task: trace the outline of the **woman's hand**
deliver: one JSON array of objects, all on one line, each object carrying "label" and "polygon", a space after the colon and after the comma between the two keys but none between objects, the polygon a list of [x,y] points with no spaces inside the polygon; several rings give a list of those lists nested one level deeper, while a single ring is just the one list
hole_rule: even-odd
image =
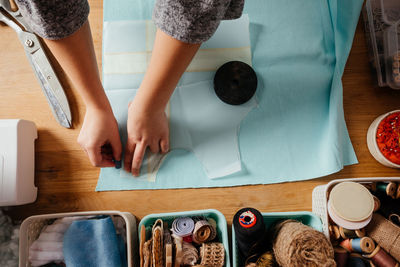
[{"label": "woman's hand", "polygon": [[124,166],[126,171],[131,172],[134,176],[138,176],[140,172],[140,168],[147,147],[149,147],[152,153],[167,153],[169,149],[169,130],[167,117],[163,109],[156,110],[156,109],[149,110],[141,106],[136,99],[129,105],[128,113],[127,132],[128,136],[127,143],[125,150]]},{"label": "woman's hand", "polygon": [[87,154],[93,166],[100,167],[114,167],[116,163],[112,160],[120,161],[122,148],[118,128],[117,122],[111,110],[112,109],[100,109],[88,107],[85,116],[83,124],[78,138],[78,142],[83,149]]}]

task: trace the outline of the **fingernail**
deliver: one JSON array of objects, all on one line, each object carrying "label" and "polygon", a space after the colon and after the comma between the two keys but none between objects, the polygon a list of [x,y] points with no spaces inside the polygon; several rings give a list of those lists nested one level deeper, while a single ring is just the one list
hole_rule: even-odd
[{"label": "fingernail", "polygon": [[122,163],[121,160],[117,161],[118,160],[113,160],[114,164],[115,162],[115,167],[116,169],[120,169],[122,167]]}]

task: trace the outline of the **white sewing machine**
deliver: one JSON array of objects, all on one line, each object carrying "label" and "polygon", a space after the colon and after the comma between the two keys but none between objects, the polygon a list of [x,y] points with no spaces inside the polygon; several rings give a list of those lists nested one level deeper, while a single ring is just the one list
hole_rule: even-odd
[{"label": "white sewing machine", "polygon": [[16,119],[14,120],[0,120],[0,206],[9,206],[27,204],[35,201],[37,196],[37,189],[34,184],[34,142],[37,137],[37,130],[35,124],[29,121]]}]

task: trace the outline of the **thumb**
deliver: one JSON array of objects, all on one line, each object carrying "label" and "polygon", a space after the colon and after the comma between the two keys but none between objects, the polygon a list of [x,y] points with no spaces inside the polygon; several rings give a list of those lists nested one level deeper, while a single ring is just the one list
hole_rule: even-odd
[{"label": "thumb", "polygon": [[110,144],[112,148],[113,156],[114,160],[119,161],[121,161],[122,147],[121,141],[119,137],[119,135],[118,135],[111,138],[110,143]]}]

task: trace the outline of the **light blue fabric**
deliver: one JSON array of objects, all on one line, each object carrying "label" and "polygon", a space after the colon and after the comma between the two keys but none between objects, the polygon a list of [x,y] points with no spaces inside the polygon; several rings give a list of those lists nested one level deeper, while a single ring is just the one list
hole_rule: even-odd
[{"label": "light blue fabric", "polygon": [[64,235],[63,244],[63,252],[66,266],[71,267],[119,267],[126,266],[126,245],[121,245],[122,240],[117,236],[115,228],[111,218],[107,216],[104,218],[74,221]]},{"label": "light blue fabric", "polygon": [[[233,186],[247,184],[262,184],[309,179],[326,175],[339,171],[346,165],[358,163],[347,132],[343,111],[343,92],[341,78],[350,49],[363,0],[300,0],[296,1],[284,0],[247,0],[244,12],[249,14],[253,64],[258,76],[260,86],[257,92],[259,107],[252,110],[242,122],[239,135],[239,140],[243,171],[221,179],[211,180],[207,178],[199,162],[192,153],[181,150],[171,151],[161,167],[155,183],[133,178],[121,178],[118,171],[110,168],[102,169],[96,190],[158,189],[171,188]],[[104,20],[149,19],[151,15],[152,1],[134,1],[130,0],[118,1],[104,0]],[[186,73],[181,80],[191,83],[210,77],[212,73]]]}]

